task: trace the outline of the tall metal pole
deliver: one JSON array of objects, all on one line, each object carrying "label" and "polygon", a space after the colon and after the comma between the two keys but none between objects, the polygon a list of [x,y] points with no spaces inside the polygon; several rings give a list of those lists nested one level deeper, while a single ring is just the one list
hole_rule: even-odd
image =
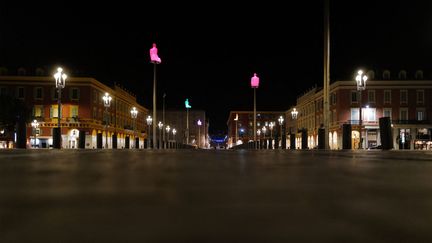
[{"label": "tall metal pole", "polygon": [[185,135],[187,135],[186,140],[186,144],[189,144],[189,127],[188,114],[188,110],[189,110],[187,107],[187,117],[186,126],[186,130],[187,134]]},{"label": "tall metal pole", "polygon": [[253,123],[254,121],[253,125],[254,137],[254,141],[256,141],[256,88],[253,88],[254,92],[254,108]]},{"label": "tall metal pole", "polygon": [[105,148],[108,149],[108,136],[107,125],[108,121],[107,117],[108,113],[107,115],[107,108],[109,107],[105,107],[105,131],[106,135]]},{"label": "tall metal pole", "polygon": [[61,126],[61,91],[62,89],[60,85],[59,84],[58,91],[58,127],[60,135],[59,142],[59,148],[62,148]]},{"label": "tall metal pole", "polygon": [[200,147],[200,126],[198,126],[198,143],[197,144],[199,149]]},{"label": "tall metal pole", "polygon": [[325,145],[325,149],[329,149],[329,131],[330,133],[329,126],[329,97],[330,75],[330,30],[329,7],[329,0],[325,0],[324,13],[324,83],[323,87],[324,111],[323,109],[324,117],[325,139],[324,143]]},{"label": "tall metal pole", "polygon": [[153,148],[155,149],[157,143],[156,134],[156,123],[157,119],[156,112],[156,65],[158,64],[154,63],[154,72],[153,89]]},{"label": "tall metal pole", "polygon": [[151,140],[150,141],[151,138],[151,133],[150,135],[151,131],[150,128],[151,130],[150,125],[148,125],[148,130],[149,132],[148,137],[147,141],[148,139],[148,144],[147,145],[148,149],[151,149],[151,144],[150,146]]},{"label": "tall metal pole", "polygon": [[[163,97],[163,118],[162,122],[165,126],[166,123],[165,122],[165,98],[166,94],[164,92]],[[165,130],[163,130],[162,134],[163,132],[162,138],[163,136],[163,141],[165,141]],[[165,147],[165,142],[164,145]]]},{"label": "tall metal pole", "polygon": [[238,140],[238,120],[236,120],[235,123],[236,128],[235,131],[235,146]]},{"label": "tall metal pole", "polygon": [[359,118],[359,141],[360,139],[359,145],[359,149],[362,149],[363,148],[362,143],[362,90],[360,90],[359,93],[360,93],[359,104],[360,104],[359,109],[359,114],[360,112],[359,116],[360,120]]}]

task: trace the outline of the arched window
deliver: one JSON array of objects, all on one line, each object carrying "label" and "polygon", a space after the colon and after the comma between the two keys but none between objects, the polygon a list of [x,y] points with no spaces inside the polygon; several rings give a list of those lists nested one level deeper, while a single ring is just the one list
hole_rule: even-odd
[{"label": "arched window", "polygon": [[366,75],[368,78],[368,80],[374,80],[375,78],[375,72],[373,70],[369,70]]},{"label": "arched window", "polygon": [[26,70],[25,69],[21,67],[21,68],[18,69],[18,75],[21,76],[25,76],[26,74]]},{"label": "arched window", "polygon": [[419,80],[424,78],[423,73],[423,71],[421,70],[417,70],[415,74],[415,79]]},{"label": "arched window", "polygon": [[390,71],[389,70],[385,70],[383,73],[383,79],[385,80],[389,80],[390,78]]},{"label": "arched window", "polygon": [[398,75],[398,78],[402,80],[408,79],[407,78],[407,72],[405,70],[401,70]]}]

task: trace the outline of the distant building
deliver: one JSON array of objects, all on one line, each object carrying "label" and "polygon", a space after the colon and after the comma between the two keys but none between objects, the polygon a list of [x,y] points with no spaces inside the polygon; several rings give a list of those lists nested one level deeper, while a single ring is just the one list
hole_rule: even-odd
[{"label": "distant building", "polygon": [[[237,144],[246,143],[249,141],[253,141],[254,137],[253,128],[253,111],[230,111],[229,117],[227,121],[228,131],[228,147],[231,147]],[[279,117],[281,116],[285,117],[285,112],[281,111],[257,111],[256,114],[257,115],[256,122],[257,120],[256,129],[262,130],[263,127],[266,127],[266,133],[262,132],[259,136],[257,133],[257,139],[266,137],[267,138],[279,136],[280,132],[280,126],[278,122]],[[269,124],[274,122],[274,125],[271,131]],[[238,116],[238,120],[235,121],[236,116]],[[237,132],[237,142],[236,139],[236,130]]]},{"label": "distant building", "polygon": [[[389,70],[384,70],[379,77],[372,71],[366,72],[369,78],[365,91],[357,91],[356,81],[336,81],[330,85],[330,120],[329,143],[331,149],[342,149],[342,124],[352,124],[352,145],[353,149],[374,147],[381,144],[378,121],[380,117],[390,117],[392,122],[393,136],[393,145],[395,149],[432,149],[432,80],[424,80],[423,74],[421,70],[416,71],[410,80],[407,72],[403,70],[393,77]],[[298,98],[295,106],[286,112],[287,139],[289,147],[291,133],[296,139],[296,148],[301,147],[301,131],[306,131],[308,148],[315,148],[318,144],[318,129],[323,126],[323,89],[313,88]],[[298,110],[297,120],[291,117],[291,112],[294,107]],[[360,116],[360,106],[363,108]],[[362,140],[360,142],[360,132]]]},{"label": "distant building", "polygon": [[[62,148],[78,148],[79,131],[85,131],[85,148],[97,148],[98,139],[102,139],[102,147],[106,145],[106,136],[108,140],[108,148],[112,148],[113,135],[117,135],[117,148],[134,147],[138,138],[140,148],[144,146],[144,140],[147,136],[147,128],[145,119],[149,110],[137,103],[135,96],[118,86],[109,87],[93,78],[85,77],[67,77],[66,86],[62,91],[61,102],[61,120]],[[30,122],[27,126],[27,141],[28,147],[35,146],[41,148],[49,148],[52,144],[52,128],[57,127],[58,115],[58,108],[57,101],[58,95],[53,77],[49,76],[0,76],[0,94],[10,95],[22,101],[32,109],[32,118],[38,120],[40,126],[36,131],[32,128]],[[111,104],[106,113],[102,98],[106,92],[113,98]],[[139,113],[135,120],[131,118],[130,110],[135,106]],[[43,70],[38,69],[37,73],[41,75],[45,74]],[[26,75],[25,70],[21,69],[18,74]],[[106,127],[104,121],[108,121]]]},{"label": "distant building", "polygon": [[[208,148],[209,146],[208,131],[209,127],[209,123],[206,117],[206,114],[204,110],[199,110],[189,109],[188,114],[188,120],[187,118],[187,114],[186,110],[165,110],[165,120],[164,129],[169,125],[170,127],[169,140],[178,142],[186,144],[187,134],[187,119],[189,122],[189,144],[194,145],[200,148]],[[158,121],[156,124],[160,121],[163,122],[163,113],[162,109],[157,111]],[[157,128],[157,136],[163,136],[163,132]],[[165,136],[164,141],[168,140],[168,134],[166,130],[165,131]],[[176,129],[176,135],[172,134],[173,129]],[[200,120],[202,125],[198,127],[198,120]]]}]

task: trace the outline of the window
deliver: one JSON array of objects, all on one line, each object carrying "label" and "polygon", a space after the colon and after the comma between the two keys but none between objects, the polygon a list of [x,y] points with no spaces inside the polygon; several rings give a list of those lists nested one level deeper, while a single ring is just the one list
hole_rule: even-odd
[{"label": "window", "polygon": [[355,122],[356,125],[359,120],[359,108],[351,108],[351,120]]},{"label": "window", "polygon": [[392,109],[390,108],[384,108],[383,111],[383,117],[390,117],[391,120],[392,117]]},{"label": "window", "polygon": [[390,71],[386,70],[383,72],[383,79],[385,80],[389,80],[390,78]]},{"label": "window", "polygon": [[365,121],[369,121],[372,122],[376,121],[376,108],[364,108],[366,109],[362,109],[363,117]]},{"label": "window", "polygon": [[368,93],[368,102],[371,103],[375,103],[375,90],[369,90]]},{"label": "window", "polygon": [[18,86],[16,95],[17,99],[23,99],[25,98],[24,87],[19,87]]},{"label": "window", "polygon": [[417,90],[416,94],[417,98],[417,104],[423,104],[424,100],[424,90]]},{"label": "window", "polygon": [[[58,118],[58,105],[51,105],[50,112],[50,118]],[[63,110],[59,111],[62,112],[62,111]],[[59,115],[62,116],[62,114]]]},{"label": "window", "polygon": [[405,70],[401,70],[403,71],[400,71],[398,76],[399,78],[399,79],[403,80],[407,79],[407,72]]},{"label": "window", "polygon": [[423,71],[421,70],[417,70],[415,74],[415,79],[420,80],[418,79],[423,79]]},{"label": "window", "polygon": [[57,100],[58,98],[58,88],[57,90],[54,86],[51,90],[51,94],[52,100]]},{"label": "window", "polygon": [[400,115],[399,119],[402,120],[408,120],[408,108],[400,108]]},{"label": "window", "polygon": [[79,88],[72,88],[68,91],[70,92],[69,94],[70,100],[79,100],[80,96]]},{"label": "window", "polygon": [[7,95],[7,88],[5,87],[0,87],[0,95]]},{"label": "window", "polygon": [[337,101],[336,97],[336,93],[332,93],[330,99],[330,103],[331,105],[335,105]]},{"label": "window", "polygon": [[402,104],[406,104],[408,101],[408,94],[407,90],[400,90],[400,103]]},{"label": "window", "polygon": [[95,107],[93,107],[93,114],[92,115],[93,119],[97,119],[97,108]]},{"label": "window", "polygon": [[70,116],[73,117],[78,117],[78,106],[76,105],[71,105],[70,108]]},{"label": "window", "polygon": [[43,106],[41,105],[35,105],[33,108],[33,116],[36,117],[42,117],[44,116],[43,111]]},{"label": "window", "polygon": [[43,98],[43,91],[42,87],[36,87],[34,90],[34,98],[37,100],[42,100]]},{"label": "window", "polygon": [[356,91],[351,91],[351,103],[357,103],[358,101],[358,92]]},{"label": "window", "polygon": [[424,108],[420,108],[416,109],[416,118],[418,121],[422,121],[425,120],[425,112]]},{"label": "window", "polygon": [[391,90],[384,90],[384,104],[391,104]]}]

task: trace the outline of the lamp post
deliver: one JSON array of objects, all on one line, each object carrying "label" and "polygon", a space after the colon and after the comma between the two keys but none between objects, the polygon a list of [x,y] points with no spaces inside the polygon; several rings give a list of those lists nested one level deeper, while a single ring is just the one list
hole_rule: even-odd
[{"label": "lamp post", "polygon": [[152,125],[152,120],[153,120],[151,116],[148,116],[146,120],[147,121],[148,129],[148,149],[152,149],[151,148],[150,142],[151,144],[150,136],[151,131],[150,127],[151,128],[150,126]]},{"label": "lamp post", "polygon": [[169,125],[168,125],[165,130],[166,130],[167,134],[167,141],[169,141],[169,133],[171,129]]},{"label": "lamp post", "polygon": [[237,144],[238,138],[238,129],[237,131],[238,127],[238,115],[237,113],[235,119],[234,117],[235,125],[235,145]]},{"label": "lamp post", "polygon": [[[164,93],[163,96],[163,112],[162,116],[163,114],[162,122],[163,124],[167,124],[165,122],[165,101],[166,93]],[[163,130],[163,140],[165,140],[165,130]]]},{"label": "lamp post", "polygon": [[253,88],[254,92],[254,116],[253,120],[254,124],[253,126],[254,136],[254,141],[256,141],[256,88],[258,88],[259,84],[259,78],[255,72],[254,75],[251,79],[251,87]]},{"label": "lamp post", "polygon": [[137,111],[136,107],[133,107],[130,112],[131,112],[131,116],[133,120],[133,130],[134,140],[135,138],[135,132],[136,120],[138,113],[138,109]]},{"label": "lamp post", "polygon": [[198,129],[198,148],[200,148],[200,128],[202,124],[201,120],[200,119],[197,121]]},{"label": "lamp post", "polygon": [[265,140],[265,136],[266,134],[267,128],[264,126],[262,129],[263,137]]},{"label": "lamp post", "polygon": [[[295,136],[294,134],[294,138],[291,138],[292,135],[291,128],[290,126],[290,147],[291,149],[296,148],[296,143],[295,145],[296,141]],[[298,110],[297,112],[296,108],[293,108],[292,112],[291,110],[291,115],[292,121],[296,120],[298,116]],[[294,131],[296,131],[297,123],[295,123]]]},{"label": "lamp post", "polygon": [[108,109],[110,106],[112,98],[108,93],[104,93],[106,94],[103,97],[104,104],[105,110],[105,127],[106,139],[105,148],[108,148],[108,133],[107,129],[108,123]]},{"label": "lamp post", "polygon": [[360,95],[359,100],[359,128],[359,138],[360,140],[359,149],[362,149],[363,145],[362,147],[362,91],[366,89],[366,82],[368,78],[363,72],[362,70],[359,70],[355,79],[356,81],[357,86],[357,90],[358,90]]},{"label": "lamp post", "polygon": [[160,120],[158,124],[159,132],[159,149],[162,149],[161,145],[162,141],[162,134],[163,124]]},{"label": "lamp post", "polygon": [[[278,120],[280,127],[280,132],[281,146],[280,146],[281,148],[283,144],[282,141],[283,136],[282,133],[282,128],[284,120],[283,116],[280,116],[278,119]],[[286,146],[286,143],[285,144]]]},{"label": "lamp post", "polygon": [[60,67],[57,68],[57,73],[56,73],[53,75],[55,80],[56,87],[58,91],[58,120],[59,140],[59,148],[61,148],[61,104],[61,90],[65,87],[65,83],[67,76],[64,72],[63,74],[63,69]]},{"label": "lamp post", "polygon": [[[261,130],[262,129],[258,129],[256,132],[256,133],[258,136],[258,140],[260,140]],[[261,141],[259,141],[259,144],[257,148],[258,150],[261,146]]]},{"label": "lamp post", "polygon": [[152,64],[153,62],[154,66],[154,70],[153,89],[153,143],[154,145],[157,143],[155,133],[156,135],[156,122],[157,118],[156,113],[156,65],[161,63],[161,60],[158,55],[158,50],[155,43],[153,43],[153,47],[150,50],[150,59]]},{"label": "lamp post", "polygon": [[187,135],[186,140],[186,144],[189,144],[189,124],[188,115],[188,111],[191,107],[189,103],[188,99],[185,100],[185,105],[187,112],[186,129],[186,133],[187,131],[186,137]]},{"label": "lamp post", "polygon": [[174,127],[172,131],[173,135],[173,139],[175,143],[175,138],[176,132],[177,132],[175,128]]},{"label": "lamp post", "polygon": [[31,125],[34,129],[34,147],[36,147],[37,133],[37,129],[39,126],[39,124],[37,120],[35,118],[31,124]]}]

